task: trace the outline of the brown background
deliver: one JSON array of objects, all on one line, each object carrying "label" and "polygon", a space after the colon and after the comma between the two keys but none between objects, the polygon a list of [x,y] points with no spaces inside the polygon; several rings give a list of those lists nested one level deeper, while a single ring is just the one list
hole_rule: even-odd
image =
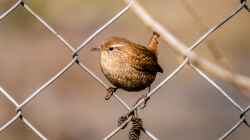
[{"label": "brown background", "polygon": [[[75,65],[59,79],[23,108],[25,117],[40,131],[48,138],[54,140],[94,140],[101,139],[116,127],[116,119],[127,111],[114,99],[108,102],[104,102],[105,90],[85,72]],[[148,107],[139,113],[144,121],[145,127],[162,140],[214,140],[218,138],[238,121],[239,113],[218,91],[190,69],[186,67],[172,80],[161,88],[158,94],[152,97]],[[0,85],[20,103],[67,64],[71,61],[71,52],[64,47],[64,45],[23,8],[19,7],[16,11],[0,22]],[[124,6],[124,2],[120,0],[73,0],[69,1],[55,0],[27,0],[27,4],[70,42],[76,48],[79,44]],[[207,30],[201,27],[187,9],[187,5],[200,17],[199,21],[209,27],[213,26],[239,6],[239,0],[138,0],[152,16],[169,29],[185,43],[190,45]],[[214,44],[226,57],[235,71],[250,76],[250,67],[249,63],[250,53],[250,14],[243,11],[210,37]],[[89,51],[91,47],[96,46],[111,36],[121,36],[142,44],[146,44],[152,33],[130,10],[116,22],[92,41],[89,45],[80,52],[82,62],[109,84],[102,74],[99,68],[98,53]],[[180,62],[177,55],[161,39],[159,51],[159,61],[165,72],[159,75],[153,86],[154,87],[176,68]],[[35,140],[40,138],[21,122],[18,121],[0,134],[0,140]],[[210,76],[241,105],[245,108],[250,102],[250,93],[241,94],[237,88],[226,82]],[[0,93],[0,126],[8,121],[15,113],[15,107]],[[232,140],[245,140],[250,138],[249,129],[243,125],[227,139]],[[127,94],[127,92],[119,90],[118,94],[128,103],[133,104],[138,97],[145,92]],[[204,43],[195,51],[210,60],[216,62]],[[0,14],[14,4],[15,0],[0,0]],[[117,134],[113,139],[127,140],[128,128]],[[142,139],[150,139],[143,135]]]}]

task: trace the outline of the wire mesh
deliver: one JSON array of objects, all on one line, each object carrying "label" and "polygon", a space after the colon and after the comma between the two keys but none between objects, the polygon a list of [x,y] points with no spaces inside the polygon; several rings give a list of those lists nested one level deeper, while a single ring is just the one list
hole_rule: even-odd
[{"label": "wire mesh", "polygon": [[[26,119],[22,112],[22,108],[33,100],[42,93],[42,91],[54,83],[58,78],[63,77],[64,73],[69,70],[74,65],[79,65],[80,69],[87,73],[98,83],[106,90],[110,87],[106,83],[99,78],[95,73],[82,63],[80,62],[79,57],[79,53],[81,50],[83,48],[94,39],[95,39],[97,35],[107,28],[129,10],[135,0],[129,0],[129,2],[109,20],[105,24],[99,28],[84,41],[76,49],[65,39],[51,26],[36,13],[32,9],[28,4],[21,0],[19,0],[6,11],[0,15],[0,21],[2,20],[11,13],[18,7],[21,6],[40,22],[44,27],[48,30],[58,39],[63,43],[65,47],[69,49],[72,53],[72,60],[65,66],[56,74],[43,84],[22,102],[18,103],[6,90],[1,87],[0,89],[0,93],[4,95],[16,108],[16,114],[10,120],[0,127],[0,132],[4,131],[5,129],[9,127],[13,124],[19,119],[43,140],[49,139],[44,135],[34,126]],[[158,93],[157,91],[171,80],[175,78],[178,73],[186,66],[190,67],[190,68],[210,84],[222,94],[225,99],[229,101],[239,112],[239,120],[220,137],[217,139],[223,140],[230,136],[240,125],[245,124],[249,127],[249,125],[246,119],[246,113],[250,110],[250,106],[244,108],[231,97],[230,97],[228,93],[206,74],[191,62],[188,57],[185,57],[184,61],[172,72],[158,85],[152,90],[147,95],[148,98],[153,95]],[[191,51],[200,46],[200,44],[208,38],[214,32],[223,27],[223,25],[229,21],[238,14],[244,9],[250,12],[250,10],[247,4],[247,0],[240,0],[239,7],[223,19],[216,25],[212,27],[191,46],[187,51]],[[144,101],[146,99],[141,99],[137,104],[131,107],[124,101],[114,92],[114,96],[121,105],[130,113],[137,109]],[[105,137],[102,139],[105,140],[110,139],[121,130],[123,126],[127,124],[131,119],[126,120],[122,125],[116,128]],[[145,134],[153,140],[158,140],[158,138],[145,128]]]}]

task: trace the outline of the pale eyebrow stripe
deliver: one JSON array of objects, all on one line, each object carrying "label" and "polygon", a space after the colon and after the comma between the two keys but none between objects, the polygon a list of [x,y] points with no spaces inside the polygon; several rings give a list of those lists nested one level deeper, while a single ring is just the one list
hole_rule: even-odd
[{"label": "pale eyebrow stripe", "polygon": [[114,44],[110,46],[115,48],[116,47],[121,47],[126,45],[124,44]]}]

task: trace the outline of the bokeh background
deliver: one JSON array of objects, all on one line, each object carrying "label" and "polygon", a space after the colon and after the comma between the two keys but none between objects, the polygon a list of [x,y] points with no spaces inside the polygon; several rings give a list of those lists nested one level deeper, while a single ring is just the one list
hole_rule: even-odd
[{"label": "bokeh background", "polygon": [[[37,97],[23,108],[24,115],[32,124],[48,138],[52,140],[95,140],[103,138],[117,126],[116,120],[127,111],[114,99],[103,101],[106,91],[94,80],[87,73],[82,71],[79,66],[75,65],[53,84],[47,88]],[[144,121],[144,126],[161,140],[215,140],[235,124],[239,117],[239,112],[213,87],[188,67],[186,67],[172,80],[161,88],[158,94],[152,97],[148,105],[144,110],[140,111],[140,115]],[[23,8],[19,8],[0,22],[0,86],[6,90],[20,103],[67,64],[71,61],[71,52],[54,36]],[[126,4],[121,0],[73,0],[69,1],[63,0],[26,0],[27,4],[75,47],[79,46],[86,38],[115,14]],[[138,0],[147,10],[150,14],[189,46],[209,28],[213,26],[239,6],[239,0]],[[250,15],[244,10],[209,38],[218,50],[226,57],[228,62],[235,72],[250,76],[250,66],[249,62],[250,56]],[[92,46],[97,46],[111,36],[120,36],[141,44],[147,44],[152,33],[133,12],[129,11],[111,26],[97,37],[85,48],[80,51],[80,60],[95,73],[109,84],[102,74],[99,67],[99,54],[90,50]],[[180,57],[161,40],[159,51],[159,62],[164,70],[164,74],[159,74],[153,85],[153,88],[180,64]],[[0,133],[0,140],[39,140],[39,137],[35,134],[20,121]],[[220,85],[241,105],[245,108],[250,102],[250,92],[242,92],[237,88],[229,83],[209,75]],[[15,115],[15,107],[0,93],[0,125],[2,125]],[[227,139],[232,140],[245,140],[250,138],[249,129],[243,125]],[[132,105],[140,95],[147,91],[129,94],[125,91],[119,90],[118,95]],[[213,62],[217,63],[205,42],[195,51]],[[0,0],[0,14],[14,4],[16,0]],[[113,136],[113,139],[122,140],[128,139],[128,128]],[[143,134],[142,139],[150,139]],[[201,26],[201,22],[205,27]]]}]

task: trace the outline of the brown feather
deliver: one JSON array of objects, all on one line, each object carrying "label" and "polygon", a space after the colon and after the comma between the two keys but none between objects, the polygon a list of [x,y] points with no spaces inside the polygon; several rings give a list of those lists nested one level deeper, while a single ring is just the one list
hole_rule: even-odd
[{"label": "brown feather", "polygon": [[117,37],[113,37],[103,44],[101,48],[101,67],[102,71],[107,79],[114,85],[119,88],[121,88],[130,91],[139,91],[144,89],[148,87],[152,84],[155,79],[157,72],[164,72],[158,63],[156,54],[145,47],[141,45],[131,42],[126,39]]}]

